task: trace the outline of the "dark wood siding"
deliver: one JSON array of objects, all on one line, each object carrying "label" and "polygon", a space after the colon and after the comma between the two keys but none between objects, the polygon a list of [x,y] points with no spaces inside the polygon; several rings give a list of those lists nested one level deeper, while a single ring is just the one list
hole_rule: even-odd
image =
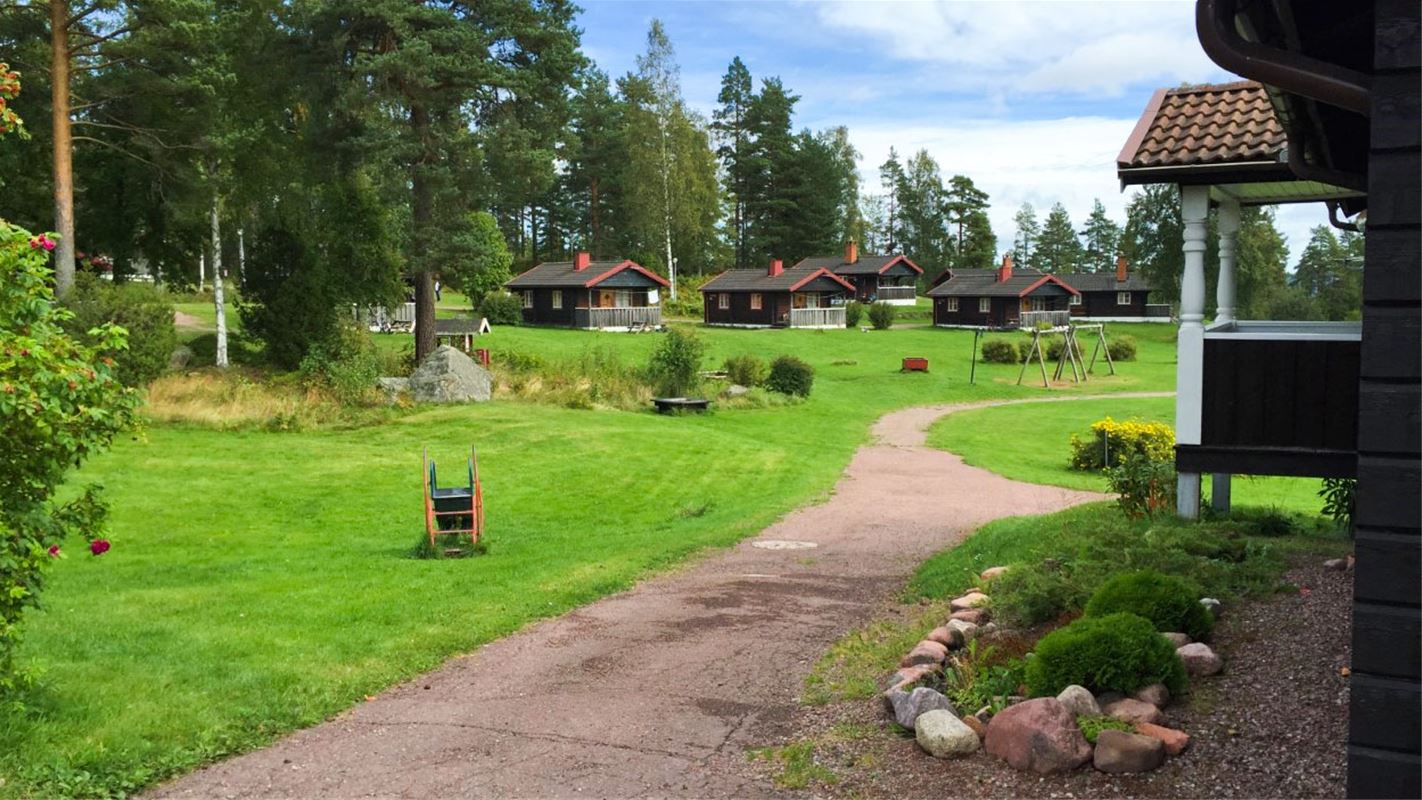
[{"label": "dark wood siding", "polygon": [[544,288],[522,290],[533,294],[533,308],[522,308],[523,323],[533,325],[545,325],[574,326],[574,309],[580,296],[585,298],[587,289],[574,288],[562,289],[562,309],[553,308],[553,290]]},{"label": "dark wood siding", "polygon": [[709,324],[756,325],[773,325],[777,320],[777,310],[782,307],[788,309],[790,300],[788,292],[762,293],[762,308],[758,310],[751,309],[751,292],[729,292],[730,300],[730,308],[725,310],[720,309],[718,299],[719,292],[711,291],[704,293],[704,321]]},{"label": "dark wood siding", "polygon": [[1146,309],[1148,291],[1132,291],[1130,305],[1117,305],[1117,290],[1108,291],[1082,291],[1082,304],[1069,307],[1074,316],[1107,317],[1145,317]]},{"label": "dark wood siding", "polygon": [[1415,0],[1377,0],[1375,8],[1375,73],[1373,77],[1368,210],[1359,401],[1356,531],[1348,790],[1351,797],[1422,797],[1422,733],[1422,691],[1419,649],[1422,613],[1422,519],[1419,514],[1419,484],[1422,480],[1422,385],[1418,384],[1422,350],[1422,276],[1419,175],[1422,81],[1422,37],[1419,33],[1419,7]]},{"label": "dark wood siding", "polygon": [[990,310],[987,314],[979,311],[980,297],[958,297],[958,309],[955,313],[947,310],[947,298],[934,298],[934,324],[1002,327],[1019,320],[1021,300],[1015,297],[989,297]]}]

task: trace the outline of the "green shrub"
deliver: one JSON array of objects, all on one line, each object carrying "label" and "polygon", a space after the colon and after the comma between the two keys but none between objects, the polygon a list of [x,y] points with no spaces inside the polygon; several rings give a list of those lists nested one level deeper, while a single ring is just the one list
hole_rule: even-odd
[{"label": "green shrub", "polygon": [[495,350],[490,353],[491,364],[497,365],[518,372],[531,372],[545,368],[545,360],[537,354],[510,350]]},{"label": "green shrub", "polygon": [[1070,467],[1076,470],[1095,471],[1118,466],[1135,454],[1151,460],[1173,460],[1175,440],[1172,428],[1163,422],[1150,422],[1139,420],[1117,421],[1109,416],[1092,424],[1090,433],[1084,436],[1073,434],[1070,440],[1071,456]]},{"label": "green shrub", "polygon": [[994,613],[1010,625],[1029,626],[1057,619],[1067,613],[1079,609],[1090,593],[1081,586],[1067,569],[1054,560],[1048,559],[1041,562],[1015,565],[1006,573],[995,579],[992,586],[992,605]]},{"label": "green shrub", "polygon": [[988,339],[983,342],[981,353],[983,362],[992,363],[1014,364],[1019,362],[1022,357],[1016,342],[1005,339]]},{"label": "green shrub", "polygon": [[731,383],[746,387],[753,387],[762,385],[765,381],[767,376],[767,365],[759,358],[750,354],[745,354],[728,358],[723,365]]},{"label": "green shrub", "polygon": [[852,328],[858,327],[865,313],[865,305],[857,300],[851,301],[845,306],[846,314],[846,328]]},{"label": "green shrub", "polygon": [[477,309],[477,314],[487,319],[491,325],[519,325],[522,321],[522,300],[519,296],[503,292],[492,292],[485,295]]},{"label": "green shrub", "polygon": [[784,394],[808,398],[811,392],[814,376],[813,367],[796,357],[787,355],[779,357],[773,361],[765,385],[770,390]]},{"label": "green shrub", "polygon": [[1077,725],[1089,743],[1095,745],[1101,731],[1106,730],[1133,731],[1134,727],[1132,723],[1106,716],[1078,716],[1076,719]]},{"label": "green shrub", "polygon": [[1149,620],[1161,632],[1182,631],[1197,641],[1206,639],[1213,627],[1213,618],[1199,601],[1201,594],[1200,589],[1183,579],[1148,569],[1117,574],[1098,587],[1085,606],[1085,614],[1089,617],[1100,617],[1119,612],[1129,612]]},{"label": "green shrub", "polygon": [[705,347],[703,342],[691,332],[672,328],[665,335],[651,356],[648,371],[657,391],[663,396],[684,396],[690,394],[698,385],[702,359]]},{"label": "green shrub", "polygon": [[107,350],[103,354],[114,359],[114,375],[126,386],[138,386],[146,384],[164,372],[178,343],[174,322],[174,307],[162,292],[148,285],[135,283],[113,284],[87,273],[78,273],[72,292],[64,300],[64,304],[74,315],[62,324],[66,332],[72,336],[88,338],[88,332],[110,322],[128,331],[127,348]]},{"label": "green shrub", "polygon": [[895,319],[896,311],[894,306],[884,302],[871,303],[868,309],[868,317],[873,328],[877,330],[885,330],[891,328]]},{"label": "green shrub", "polygon": [[367,331],[353,324],[339,325],[332,337],[311,347],[300,365],[300,372],[308,384],[322,388],[343,404],[353,405],[366,403],[372,398],[385,361]]},{"label": "green shrub", "polygon": [[1169,641],[1163,637],[1148,620],[1130,613],[1117,613],[1098,617],[1085,617],[1044,636],[1027,662],[1026,681],[1031,697],[1054,696],[1071,684],[1081,685],[1096,693],[1107,691],[1131,692],[1154,683],[1164,683],[1173,695],[1182,695],[1188,684],[1182,662]]},{"label": "green shrub", "polygon": [[1137,347],[1135,338],[1126,334],[1109,338],[1107,344],[1107,349],[1113,361],[1135,361],[1137,354]]},{"label": "green shrub", "polygon": [[944,693],[955,707],[966,713],[988,705],[994,713],[1000,710],[1008,697],[1017,693],[1024,680],[1025,660],[1001,654],[993,645],[984,646],[977,640],[973,640],[951,660],[944,674]]},{"label": "green shrub", "polygon": [[1173,459],[1155,459],[1139,454],[1133,454],[1120,465],[1107,471],[1108,484],[1111,491],[1118,495],[1118,505],[1129,518],[1147,517],[1154,519],[1158,513],[1172,513],[1176,503],[1177,476]]},{"label": "green shrub", "polygon": [[[1049,362],[1060,360],[1064,347],[1064,337],[1060,334],[1044,334],[1039,341],[1045,360]],[[1031,353],[1032,334],[1024,334],[1023,340],[1019,345],[1019,361],[1026,361]],[[1031,360],[1037,360],[1034,356]]]},{"label": "green shrub", "polygon": [[1356,504],[1356,480],[1347,478],[1325,478],[1317,495],[1325,500],[1321,514],[1332,519],[1338,525],[1339,529],[1351,535],[1353,534],[1353,520]]}]

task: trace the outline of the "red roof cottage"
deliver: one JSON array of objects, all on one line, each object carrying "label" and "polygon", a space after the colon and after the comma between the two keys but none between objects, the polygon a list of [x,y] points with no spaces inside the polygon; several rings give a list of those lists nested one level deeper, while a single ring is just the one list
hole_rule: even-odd
[{"label": "red roof cottage", "polygon": [[845,324],[844,300],[854,292],[854,286],[825,267],[799,266],[785,269],[781,260],[773,260],[767,270],[739,269],[725,271],[702,286],[705,324],[713,325],[752,327],[843,328]]},{"label": "red roof cottage", "polygon": [[565,326],[586,329],[624,330],[632,326],[659,325],[661,321],[659,290],[670,285],[664,278],[629,260],[592,261],[588,252],[578,252],[571,261],[541,263],[507,282],[504,286],[512,293],[522,298],[524,324]]},{"label": "red roof cottage", "polygon": [[1042,311],[1067,311],[1072,298],[1080,295],[1076,289],[1054,276],[1030,270],[1015,270],[1009,253],[997,270],[959,270],[927,292],[933,300],[933,321],[937,326],[969,326],[1008,327],[1016,325],[1023,312]]},{"label": "red roof cottage", "polygon": [[808,257],[796,263],[795,267],[812,267],[828,269],[854,286],[853,299],[863,302],[884,302],[896,305],[914,305],[916,301],[916,282],[923,273],[921,268],[902,254],[877,255],[859,254],[856,242],[846,242],[844,255]]}]

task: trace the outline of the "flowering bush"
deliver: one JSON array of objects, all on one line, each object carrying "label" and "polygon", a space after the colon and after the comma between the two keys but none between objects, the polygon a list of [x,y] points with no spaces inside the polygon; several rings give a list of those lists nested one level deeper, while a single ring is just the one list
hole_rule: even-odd
[{"label": "flowering bush", "polygon": [[0,61],[0,137],[12,132],[17,132],[22,138],[26,137],[22,119],[9,107],[8,103],[19,95],[20,91],[19,73],[11,71],[8,64]]},{"label": "flowering bush", "polygon": [[60,542],[70,534],[84,535],[95,557],[109,550],[109,541],[99,538],[106,511],[96,486],[89,486],[70,501],[59,503],[54,495],[67,473],[93,454],[106,448],[116,435],[136,424],[137,393],[121,384],[114,375],[114,360],[104,353],[120,351],[126,346],[126,331],[110,324],[91,329],[87,343],[65,333],[62,325],[71,315],[54,301],[47,251],[55,239],[45,234],[35,236],[0,219],[0,699],[17,704],[16,693],[26,682],[13,660],[23,610],[38,604],[45,565],[61,555]]},{"label": "flowering bush", "polygon": [[1118,466],[1135,454],[1152,461],[1173,460],[1175,442],[1173,429],[1164,423],[1136,420],[1118,421],[1108,417],[1093,424],[1089,436],[1083,437],[1073,434],[1070,441],[1072,470],[1097,471]]}]

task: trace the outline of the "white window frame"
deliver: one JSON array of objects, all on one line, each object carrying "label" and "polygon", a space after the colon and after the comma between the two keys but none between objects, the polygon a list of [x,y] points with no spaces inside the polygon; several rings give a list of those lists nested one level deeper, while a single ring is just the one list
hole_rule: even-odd
[{"label": "white window frame", "polygon": [[763,309],[763,297],[761,293],[751,293],[749,303],[750,309],[758,311]]},{"label": "white window frame", "polygon": [[718,294],[717,304],[718,310],[730,310],[730,293],[723,292]]},{"label": "white window frame", "polygon": [[1132,293],[1128,291],[1117,292],[1116,304],[1119,306],[1124,306],[1131,305],[1132,301]]},{"label": "white window frame", "polygon": [[1070,295],[1069,304],[1071,306],[1078,306],[1082,305],[1083,300],[1081,295],[1077,294]]},{"label": "white window frame", "polygon": [[949,312],[959,312],[959,303],[957,297],[950,297],[946,299],[946,310]]},{"label": "white window frame", "polygon": [[523,295],[522,302],[522,307],[525,309],[531,309],[534,307],[533,292],[532,290],[524,290],[522,294]]},{"label": "white window frame", "polygon": [[991,309],[991,299],[988,297],[980,297],[978,304],[978,313],[990,313]]},{"label": "white window frame", "polygon": [[561,310],[563,306],[563,294],[561,290],[552,290],[552,296],[551,298],[552,308],[556,310]]}]

